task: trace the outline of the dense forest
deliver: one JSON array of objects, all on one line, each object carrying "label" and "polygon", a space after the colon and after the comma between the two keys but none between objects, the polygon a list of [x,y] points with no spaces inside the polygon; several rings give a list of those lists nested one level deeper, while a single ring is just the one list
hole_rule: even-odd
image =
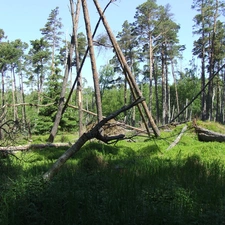
[{"label": "dense forest", "polygon": [[[80,135],[84,132],[86,125],[102,118],[125,105],[130,104],[133,100],[132,89],[129,85],[129,79],[121,66],[118,56],[112,47],[110,39],[105,32],[94,36],[91,32],[87,6],[80,2],[70,0],[71,19],[73,23],[70,41],[64,40],[63,27],[60,16],[60,7],[52,9],[46,22],[40,30],[42,37],[26,43],[19,39],[8,41],[7,36],[3,29],[0,29],[0,68],[1,78],[0,97],[2,102],[0,116],[1,129],[0,136],[3,140],[5,135],[14,131],[15,126],[19,126],[21,132],[26,135],[50,133],[49,141],[53,142],[57,131],[80,131]],[[165,125],[174,121],[186,121],[195,118],[225,123],[225,70],[224,66],[225,54],[225,30],[224,15],[225,5],[224,1],[214,0],[193,0],[192,9],[196,11],[195,18],[186,18],[194,21],[193,32],[195,39],[192,52],[193,57],[188,68],[180,69],[179,63],[183,60],[182,53],[185,49],[185,43],[180,43],[178,36],[180,25],[174,22],[173,15],[169,4],[163,6],[157,4],[156,0],[148,0],[141,5],[137,5],[133,23],[125,20],[119,33],[115,34],[117,42],[121,49],[128,65],[141,92],[145,98],[148,108],[152,115],[157,126]],[[139,112],[134,107],[116,118],[131,126],[141,126],[143,122]],[[106,64],[97,69],[93,50],[114,51],[114,57]],[[94,87],[86,87],[85,75],[82,78],[82,68],[86,60],[91,59]],[[84,19],[86,26],[86,33],[78,32],[81,7],[83,11]],[[76,80],[71,76],[72,72],[76,71]]]}]

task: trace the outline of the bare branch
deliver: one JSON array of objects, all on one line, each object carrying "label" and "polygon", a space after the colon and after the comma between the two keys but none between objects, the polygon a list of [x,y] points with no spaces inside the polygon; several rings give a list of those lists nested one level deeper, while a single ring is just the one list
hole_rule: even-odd
[{"label": "bare branch", "polygon": [[129,105],[123,107],[117,111],[102,120],[92,128],[89,132],[85,133],[76,141],[74,145],[73,145],[60,157],[58,159],[49,170],[43,176],[44,181],[49,181],[60,169],[69,158],[81,149],[82,146],[89,140],[96,138],[107,143],[110,141],[118,139],[122,139],[124,137],[121,135],[110,137],[102,136],[100,132],[99,131],[108,121],[114,118],[124,111],[128,110],[138,104],[145,100],[144,98],[138,98],[138,99]]}]

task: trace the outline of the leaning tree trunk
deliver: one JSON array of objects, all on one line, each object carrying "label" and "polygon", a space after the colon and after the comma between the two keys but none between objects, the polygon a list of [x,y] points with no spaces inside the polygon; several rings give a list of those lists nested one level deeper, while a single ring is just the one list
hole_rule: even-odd
[{"label": "leaning tree trunk", "polygon": [[87,37],[89,49],[90,56],[92,69],[95,92],[96,106],[97,107],[98,121],[101,121],[103,117],[102,114],[101,94],[100,92],[99,81],[97,70],[96,62],[95,57],[94,48],[92,36],[91,29],[90,20],[86,0],[82,0],[83,11],[86,28]]},{"label": "leaning tree trunk", "polygon": [[81,148],[87,141],[92,139],[95,138],[106,143],[108,143],[112,141],[124,139],[122,138],[126,137],[122,134],[115,136],[102,136],[102,135],[100,131],[105,124],[110,120],[113,119],[121,113],[132,108],[133,107],[144,100],[143,98],[139,98],[134,102],[127,106],[122,107],[121,109],[113,113],[109,116],[105,118],[95,125],[89,132],[85,133],[78,139],[74,145],[73,145],[61,156],[58,159],[48,171],[43,175],[43,180],[48,181],[52,179],[71,156],[72,156],[81,149]]},{"label": "leaning tree trunk", "polygon": [[[136,97],[142,97],[142,94],[137,85],[135,81],[131,71],[121,50],[112,32],[104,15],[99,5],[97,0],[94,0],[95,5],[102,19],[104,25],[111,41],[113,45],[115,51],[119,60],[124,71],[126,71],[127,75],[128,76],[131,83],[131,89],[132,87],[135,91]],[[160,132],[153,119],[151,113],[148,109],[148,107],[145,101],[144,102],[143,100],[142,105],[147,116],[150,124],[156,137],[160,136]],[[148,126],[146,126],[146,129],[150,135]]]},{"label": "leaning tree trunk", "polygon": [[[48,139],[48,141],[52,143],[53,142],[58,130],[58,128],[62,115],[64,103],[66,90],[69,73],[72,65],[72,60],[74,49],[74,39],[73,41],[74,36],[72,36],[71,39],[71,44],[70,49],[68,55],[66,68],[65,69],[61,92],[58,106],[58,110],[55,119],[50,135]],[[73,13],[72,10],[71,13]]]}]

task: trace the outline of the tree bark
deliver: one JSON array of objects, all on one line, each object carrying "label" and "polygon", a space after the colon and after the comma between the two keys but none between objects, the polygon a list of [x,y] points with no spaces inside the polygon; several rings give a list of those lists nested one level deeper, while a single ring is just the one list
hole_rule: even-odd
[{"label": "tree bark", "polygon": [[[139,89],[135,81],[131,71],[121,50],[112,32],[104,15],[97,1],[98,0],[94,0],[95,5],[98,11],[100,16],[101,16],[102,20],[107,32],[112,43],[118,58],[124,71],[126,71],[128,76],[136,93],[137,97],[142,97],[142,94]],[[160,132],[153,119],[151,113],[148,109],[148,107],[145,101],[143,101],[142,104],[143,107],[148,119],[151,126],[156,137],[160,136]],[[146,128],[147,132],[149,130],[147,126]]]},{"label": "tree bark", "polygon": [[127,106],[122,107],[121,109],[115,112],[109,116],[105,118],[95,125],[89,132],[82,134],[82,135],[77,141],[74,145],[73,145],[61,156],[58,159],[48,171],[42,176],[45,181],[49,181],[60,169],[69,158],[81,149],[82,146],[89,140],[96,138],[101,141],[107,143],[113,140],[119,140],[124,138],[124,135],[112,136],[102,136],[100,131],[102,127],[103,126],[110,120],[114,118],[124,111],[128,110],[136,105],[140,103],[145,100],[142,98],[140,98],[131,104]]},{"label": "tree bark", "polygon": [[178,136],[174,141],[174,142],[170,144],[170,146],[166,149],[169,150],[177,145],[184,133],[187,129],[187,125],[185,125],[182,130],[180,134]]},{"label": "tree bark", "polygon": [[93,77],[95,93],[96,104],[98,117],[98,121],[101,121],[102,119],[102,109],[101,96],[99,84],[99,80],[97,70],[96,62],[95,58],[94,47],[92,37],[90,21],[86,0],[81,0],[83,8],[83,11],[86,28],[87,38],[88,41],[89,51],[91,62]]},{"label": "tree bark", "polygon": [[[83,105],[82,86],[82,76],[81,71],[78,75],[78,72],[80,68],[80,55],[79,55],[77,34],[79,18],[80,13],[80,9],[81,1],[79,0],[77,0],[75,16],[73,15],[72,19],[73,21],[74,36],[75,48],[76,66],[77,76],[78,76],[77,85],[77,101],[78,105],[79,121],[79,137],[82,135],[83,131],[83,110],[82,112]],[[70,0],[71,10],[75,11],[74,10],[73,4],[73,0]]]},{"label": "tree bark", "polygon": [[211,131],[207,129],[201,128],[202,127],[195,126],[195,130],[198,136],[199,141],[209,142],[210,141],[225,142],[225,134],[222,134],[217,132]]},{"label": "tree bark", "polygon": [[174,70],[174,61],[175,60],[171,59],[171,66],[172,74],[174,82],[175,94],[176,98],[177,112],[178,114],[180,110],[179,105],[179,98],[178,94],[177,85],[176,76]]},{"label": "tree bark", "polygon": [[10,151],[12,152],[17,151],[26,151],[30,149],[40,149],[48,147],[55,147],[53,148],[62,147],[70,147],[70,144],[68,143],[48,143],[46,144],[32,144],[16,146],[12,146],[0,147],[0,151],[7,151],[5,152]]},{"label": "tree bark", "polygon": [[68,78],[71,67],[73,54],[74,48],[74,44],[73,35],[71,38],[71,43],[70,50],[68,54],[67,63],[65,70],[64,75],[62,86],[62,88],[59,101],[57,113],[55,119],[53,126],[51,130],[50,137],[49,135],[48,142],[54,143],[54,139],[57,133],[59,124],[62,116],[63,109],[65,97],[66,89]]}]

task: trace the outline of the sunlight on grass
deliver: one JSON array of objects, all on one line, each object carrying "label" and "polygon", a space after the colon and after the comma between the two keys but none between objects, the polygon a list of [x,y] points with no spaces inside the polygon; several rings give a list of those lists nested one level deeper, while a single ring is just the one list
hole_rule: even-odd
[{"label": "sunlight on grass", "polygon": [[[225,196],[225,143],[211,142],[207,143],[199,142],[193,130],[188,130],[183,136],[177,146],[168,151],[166,149],[181,131],[181,126],[172,131],[162,131],[162,135],[159,139],[145,137],[135,138],[131,141],[121,141],[113,145],[106,145],[96,141],[86,143],[81,150],[68,161],[54,179],[48,183],[42,182],[42,176],[60,156],[65,152],[67,148],[52,148],[16,153],[16,157],[12,156],[1,158],[0,163],[1,174],[0,195],[0,224],[5,225],[12,224],[16,225],[22,224],[26,225],[43,224],[123,224],[131,225],[144,224],[223,224],[224,220]],[[72,135],[68,138],[62,135],[59,139],[67,141],[75,137]],[[45,136],[33,140],[38,141],[45,141]]]}]

